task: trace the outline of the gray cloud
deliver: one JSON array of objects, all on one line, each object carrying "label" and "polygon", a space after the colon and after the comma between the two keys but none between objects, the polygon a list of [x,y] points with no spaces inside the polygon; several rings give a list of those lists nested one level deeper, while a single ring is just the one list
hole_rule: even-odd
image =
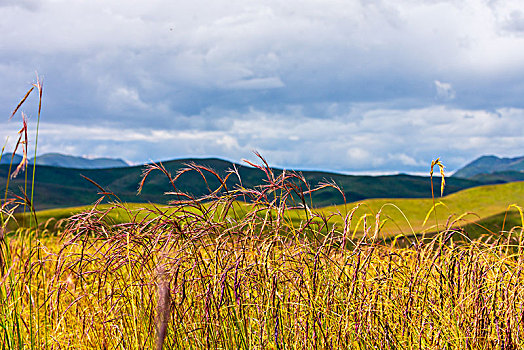
[{"label": "gray cloud", "polygon": [[34,11],[40,8],[39,3],[37,0],[0,0],[0,9],[1,7],[5,7],[20,8],[26,10]]},{"label": "gray cloud", "polygon": [[503,26],[504,29],[511,32],[524,33],[524,16],[523,12],[519,10],[514,10],[516,11],[511,12],[506,22]]},{"label": "gray cloud", "polygon": [[[367,109],[361,105],[360,119],[352,118],[352,110],[324,119],[306,117],[299,112],[292,114],[269,113],[253,109],[240,116],[234,111],[222,111],[212,131],[200,126],[185,128],[135,128],[120,126],[85,126],[70,124],[45,124],[41,127],[39,144],[41,152],[50,152],[58,148],[70,153],[91,156],[111,155],[123,157],[135,162],[193,156],[219,156],[238,161],[243,158],[255,160],[252,150],[259,150],[273,165],[291,168],[326,169],[347,172],[389,172],[393,171],[426,172],[432,159],[440,156],[449,170],[456,169],[472,159],[487,152],[517,157],[524,144],[524,137],[521,132],[524,125],[524,109],[502,109],[492,112],[459,109],[437,106],[406,110],[386,109]],[[17,121],[13,121],[8,130],[0,132],[0,137],[17,132]],[[205,123],[207,115],[190,117]]]},{"label": "gray cloud", "polygon": [[[195,155],[214,155],[234,159],[249,157],[253,148],[265,153],[269,160],[280,165],[343,170],[421,170],[434,153],[451,158],[450,168],[484,152],[507,155],[522,147],[522,139],[500,121],[521,125],[523,101],[524,48],[519,28],[522,17],[518,1],[372,1],[286,1],[194,1],[187,3],[163,1],[111,1],[69,2],[63,1],[17,2],[0,0],[1,29],[0,48],[0,115],[0,138],[13,133],[6,119],[33,79],[35,69],[45,77],[42,151],[65,151],[78,154],[121,156],[133,161]],[[25,109],[34,118],[34,100]]]}]

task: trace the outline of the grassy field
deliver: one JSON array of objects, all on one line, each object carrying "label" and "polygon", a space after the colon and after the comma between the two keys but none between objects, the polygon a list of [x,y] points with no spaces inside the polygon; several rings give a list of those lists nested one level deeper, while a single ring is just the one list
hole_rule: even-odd
[{"label": "grassy field", "polygon": [[[295,178],[290,174],[290,178],[269,176],[268,184],[254,188],[240,188],[226,196],[218,190],[201,199],[178,193],[179,202],[166,206],[115,203],[88,207],[43,211],[36,214],[43,226],[38,230],[21,228],[3,238],[0,325],[0,339],[5,348],[141,349],[146,348],[192,349],[211,348],[237,349],[382,348],[440,349],[445,348],[484,349],[513,349],[524,345],[524,330],[521,325],[524,299],[522,249],[524,245],[521,212],[510,204],[518,204],[522,197],[523,182],[469,189],[441,198],[433,199],[373,200],[314,210],[298,208],[297,198]],[[414,231],[420,235],[407,237],[402,248],[392,237],[403,231],[408,236]],[[471,220],[456,220],[471,209],[480,213]],[[47,230],[58,220],[66,218],[59,230]],[[488,236],[479,225],[498,230]],[[481,239],[468,240],[468,231]]]},{"label": "grassy field", "polygon": [[[435,212],[433,212],[433,199],[370,199],[337,206],[312,209],[311,213],[317,216],[317,223],[321,217],[329,218],[328,223],[336,225],[340,228],[344,223],[344,219],[348,213],[354,212],[350,228],[357,231],[361,234],[364,230],[364,217],[367,224],[375,221],[378,212],[381,225],[381,238],[390,238],[400,234],[411,235],[442,230],[452,222],[454,227],[466,226],[473,237],[477,237],[483,234],[494,234],[505,229],[507,231],[521,223],[520,214],[514,205],[521,206],[524,195],[524,181],[505,184],[482,186],[464,190],[441,198],[436,198]],[[116,205],[105,204],[97,206],[97,210],[105,214],[109,221],[115,224],[127,222],[132,219],[139,220],[156,215],[157,210],[175,212],[170,206],[141,203],[127,203]],[[65,226],[65,220],[72,216],[90,210],[89,206],[45,210],[37,212],[38,222],[46,229],[56,232]],[[287,209],[285,218],[298,228],[307,218],[307,211],[303,209]],[[249,206],[242,202],[236,202],[231,206],[239,215],[243,215]],[[30,221],[26,213],[25,218],[21,215],[17,215],[19,226]],[[204,203],[203,208],[210,207]],[[16,227],[13,221],[12,227]]]},{"label": "grassy field", "polygon": [[124,205],[112,211],[113,219],[105,220],[102,213],[87,207],[71,220],[59,236],[22,229],[3,240],[3,282],[1,286],[0,339],[5,348],[138,349],[152,348],[181,349],[308,349],[312,348],[377,349],[515,349],[524,345],[524,331],[521,324],[523,296],[522,226],[501,233],[496,240],[455,241],[450,227],[444,228],[435,235],[408,248],[395,247],[376,234],[374,223],[369,223],[369,234],[352,237],[354,215],[348,225],[326,230],[312,220],[298,224],[289,219],[297,214],[297,210],[287,206],[284,191],[274,198],[274,190],[285,188],[281,184],[257,191],[245,189],[258,202],[231,210],[226,208],[237,205],[233,198],[218,198],[203,205],[195,200],[170,210],[150,208],[149,216]]}]

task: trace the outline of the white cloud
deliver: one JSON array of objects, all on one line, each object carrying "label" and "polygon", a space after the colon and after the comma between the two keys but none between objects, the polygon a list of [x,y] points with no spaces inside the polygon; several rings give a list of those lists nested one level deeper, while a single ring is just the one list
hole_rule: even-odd
[{"label": "white cloud", "polygon": [[437,94],[437,98],[440,100],[447,101],[455,99],[456,95],[455,91],[450,83],[446,83],[435,80],[434,82],[436,89]]},{"label": "white cloud", "polygon": [[346,157],[349,162],[355,163],[359,165],[371,164],[373,158],[370,152],[365,149],[358,147],[350,147],[346,152]]},{"label": "white cloud", "polygon": [[404,153],[399,153],[401,154],[391,155],[390,158],[393,159],[398,160],[401,164],[413,167],[422,167],[426,165],[428,165],[421,161],[418,161],[414,158]]},{"label": "white cloud", "polygon": [[[239,117],[232,113],[223,112],[218,129],[205,131],[197,128],[182,130],[171,128],[128,128],[109,125],[85,126],[43,123],[40,130],[40,152],[56,151],[56,143],[60,148],[74,154],[121,157],[134,162],[195,156],[218,156],[237,161],[243,158],[256,160],[251,151],[258,150],[272,165],[298,169],[327,169],[346,172],[410,172],[419,173],[427,171],[432,159],[440,157],[450,171],[483,154],[495,154],[503,156],[519,156],[524,146],[524,137],[521,132],[524,127],[524,109],[501,109],[494,112],[448,108],[441,106],[433,106],[425,108],[405,110],[354,108],[361,111],[360,122],[347,121],[344,114],[325,119],[307,117],[301,114],[289,115],[253,110]],[[14,124],[8,129],[0,130],[0,139],[17,132],[18,125]],[[30,138],[34,137],[34,122],[30,126]],[[192,116],[192,118],[207,118],[207,116]]]},{"label": "white cloud", "polygon": [[233,137],[229,135],[225,135],[215,141],[219,145],[223,145],[229,150],[235,149],[236,150],[240,149],[240,147],[238,144],[237,140]]},{"label": "white cloud", "polygon": [[284,83],[280,79],[279,77],[270,77],[266,78],[254,78],[235,81],[226,84],[226,87],[232,89],[246,89],[250,90],[269,89],[279,88],[284,87]]},{"label": "white cloud", "polygon": [[112,91],[108,97],[108,109],[120,111],[119,110],[127,108],[134,108],[140,110],[144,110],[147,108],[147,104],[143,102],[139,95],[137,90],[132,88],[123,87],[119,87]]}]

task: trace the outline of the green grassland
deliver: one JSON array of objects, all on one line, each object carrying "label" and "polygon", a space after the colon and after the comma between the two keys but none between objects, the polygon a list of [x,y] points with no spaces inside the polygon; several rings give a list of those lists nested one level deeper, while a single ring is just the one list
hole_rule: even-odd
[{"label": "green grassland", "polygon": [[[329,225],[342,226],[344,219],[348,213],[354,212],[351,229],[361,234],[365,230],[364,217],[368,228],[374,225],[378,214],[381,225],[381,236],[387,238],[402,234],[409,236],[426,232],[442,230],[451,223],[455,227],[467,227],[466,231],[474,237],[484,234],[491,234],[521,225],[521,218],[516,207],[511,205],[522,206],[524,195],[524,182],[515,182],[497,185],[487,185],[468,189],[435,199],[435,207],[432,198],[410,199],[368,199],[343,205],[324,207],[309,210],[318,223],[324,216]],[[109,223],[118,224],[133,221],[140,221],[162,212],[169,213],[175,211],[174,207],[156,204],[136,203],[102,204],[95,209],[102,212]],[[56,222],[64,224],[69,217],[93,209],[89,206],[73,207],[44,210],[37,212],[37,220],[45,228],[51,231],[56,231]],[[285,218],[291,225],[298,227],[308,219],[308,209],[287,209]],[[230,214],[244,215],[251,205],[241,202],[234,202],[230,209]],[[17,214],[18,224],[29,223],[29,214],[23,215]],[[209,206],[203,203],[203,210]]]},{"label": "green grassland", "polygon": [[[372,199],[364,201],[355,213],[356,218],[366,214],[373,215],[379,212],[383,220],[387,218],[387,222],[383,225],[383,231],[386,235],[395,234],[401,232],[405,234],[418,233],[424,231],[436,231],[444,228],[448,220],[454,221],[458,219],[457,224],[462,225],[480,221],[480,225],[485,219],[499,215],[511,209],[516,210],[511,205],[522,206],[524,197],[524,182],[516,182],[498,185],[487,185],[463,190],[435,200],[436,222],[433,210],[433,199]],[[342,206],[324,208],[325,211],[332,212],[336,210],[345,210]],[[499,232],[495,228],[493,232]],[[506,229],[512,228],[509,225]],[[489,222],[494,222],[491,218]],[[438,221],[439,228],[436,227]]]}]

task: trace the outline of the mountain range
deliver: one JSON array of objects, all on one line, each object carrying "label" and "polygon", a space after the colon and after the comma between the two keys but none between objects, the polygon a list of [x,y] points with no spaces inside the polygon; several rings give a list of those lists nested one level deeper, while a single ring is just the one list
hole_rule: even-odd
[{"label": "mountain range", "polygon": [[12,163],[15,165],[20,163],[23,157],[17,154],[12,155],[10,152],[5,152],[2,156],[0,160],[0,164],[10,164],[12,158]]},{"label": "mountain range", "polygon": [[505,173],[506,177],[512,174],[515,176],[524,178],[524,174],[517,175],[524,172],[524,156],[513,158],[502,158],[492,155],[486,155],[478,158],[457,171],[453,175],[454,177],[467,178],[473,178],[481,174],[486,174]]},{"label": "mountain range", "polygon": [[[124,160],[111,158],[96,158],[92,159],[83,157],[60,154],[61,153],[47,153],[37,157],[37,165],[43,165],[68,168],[83,169],[97,169],[108,168],[125,167],[129,166]],[[15,154],[13,157],[10,153],[6,153],[0,160],[0,164],[9,164],[13,158],[13,164],[17,164],[22,160],[22,156]],[[33,164],[33,159],[30,159],[28,163]]]},{"label": "mountain range", "polygon": [[[498,174],[490,177],[493,179],[498,178],[503,180],[503,182],[514,181],[510,176],[515,176],[519,178],[522,176],[514,173],[524,173],[524,156],[512,158],[502,158],[492,155],[486,155],[478,158],[453,173],[452,177],[473,179],[479,175]],[[129,167],[128,163],[121,159],[115,158],[89,158],[78,156],[67,155],[59,153],[46,153],[37,157],[37,165],[43,165],[67,168],[84,169],[99,169],[123,167]],[[0,160],[0,164],[9,164],[11,160],[11,154],[6,152]],[[13,158],[13,164],[17,164],[22,160],[22,156],[15,154]],[[29,159],[29,163],[33,164],[33,159]],[[193,159],[186,159],[187,162]]]}]

